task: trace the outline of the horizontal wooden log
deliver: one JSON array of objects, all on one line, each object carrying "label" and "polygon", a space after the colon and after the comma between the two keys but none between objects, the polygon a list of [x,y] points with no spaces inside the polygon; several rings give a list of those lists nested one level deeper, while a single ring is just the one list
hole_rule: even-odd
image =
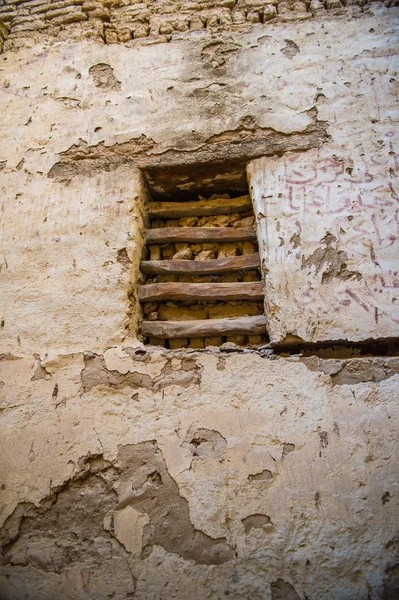
[{"label": "horizontal wooden log", "polygon": [[266,318],[262,315],[257,316],[232,318],[198,320],[184,321],[143,321],[141,327],[141,332],[145,337],[174,338],[191,338],[215,335],[221,336],[242,335],[257,335],[266,333]]},{"label": "horizontal wooden log", "polygon": [[155,217],[167,219],[173,218],[223,215],[246,212],[252,210],[252,203],[249,195],[236,198],[217,198],[210,200],[203,200],[187,202],[149,202],[149,213],[151,217]]},{"label": "horizontal wooden log", "polygon": [[189,300],[198,301],[221,300],[225,301],[242,299],[243,300],[263,300],[263,282],[213,283],[177,283],[171,282],[167,283],[151,284],[139,286],[138,293],[141,302],[171,300]]},{"label": "horizontal wooden log", "polygon": [[256,234],[254,228],[247,228],[211,227],[170,227],[162,228],[148,229],[146,233],[146,238],[147,244],[173,243],[176,242],[191,242],[195,243],[208,242],[218,242],[223,243],[237,241],[256,241]]},{"label": "horizontal wooden log", "polygon": [[258,253],[228,258],[198,261],[192,260],[172,260],[150,261],[141,261],[141,272],[148,274],[185,274],[198,275],[234,272],[252,269],[260,267],[260,261]]}]

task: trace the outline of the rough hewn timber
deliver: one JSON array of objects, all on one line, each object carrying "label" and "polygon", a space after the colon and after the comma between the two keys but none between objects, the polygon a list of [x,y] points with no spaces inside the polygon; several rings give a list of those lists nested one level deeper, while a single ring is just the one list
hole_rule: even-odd
[{"label": "rough hewn timber", "polygon": [[151,284],[139,286],[138,293],[140,301],[181,300],[206,301],[218,299],[227,301],[240,299],[247,300],[261,300],[263,297],[263,283],[258,282],[218,283],[177,283],[171,282],[167,283]]},{"label": "rough hewn timber", "polygon": [[253,227],[246,228],[214,227],[171,227],[169,228],[157,228],[147,230],[146,237],[147,244],[169,243],[178,242],[221,242],[246,241],[256,241],[256,233]]},{"label": "rough hewn timber", "polygon": [[171,218],[194,217],[231,214],[244,212],[252,210],[252,203],[249,195],[239,197],[230,199],[228,198],[217,198],[210,200],[187,202],[151,202],[149,205],[149,212],[150,216],[168,219]]},{"label": "rough hewn timber", "polygon": [[188,321],[142,321],[141,333],[145,336],[154,336],[162,338],[169,338],[202,337],[208,335],[257,335],[266,333],[266,318],[262,315],[257,316],[233,318],[211,319]]},{"label": "rough hewn timber", "polygon": [[202,261],[188,260],[179,260],[141,261],[141,271],[146,274],[183,274],[183,273],[196,275],[201,274],[207,274],[233,272],[252,269],[260,267],[259,253],[257,253],[236,257]]}]

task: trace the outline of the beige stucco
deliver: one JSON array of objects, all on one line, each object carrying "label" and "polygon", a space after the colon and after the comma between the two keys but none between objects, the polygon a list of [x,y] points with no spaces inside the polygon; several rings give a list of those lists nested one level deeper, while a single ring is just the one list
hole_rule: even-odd
[{"label": "beige stucco", "polygon": [[[81,29],[61,29],[59,38],[42,33],[19,38],[15,28],[0,57],[3,85],[0,91],[1,288],[0,305],[0,467],[2,564],[0,568],[0,596],[6,600],[173,599],[352,600],[394,598],[397,573],[397,407],[399,371],[396,347],[382,344],[398,336],[395,108],[395,9],[375,3],[363,10],[314,13],[288,18],[281,6],[276,21],[257,23],[247,4],[244,24],[213,30],[202,28],[147,44],[136,40],[115,44],[77,35]],[[269,348],[258,351],[173,351],[144,347],[138,336],[140,313],[136,297],[148,197],[145,178],[156,193],[189,164],[179,190],[196,190],[196,168],[209,169],[209,184],[238,180],[246,168],[255,211],[266,293],[265,308],[272,343],[292,344],[285,355]],[[332,341],[358,342],[362,349],[320,349]],[[293,345],[302,340],[317,344],[300,355]]]}]

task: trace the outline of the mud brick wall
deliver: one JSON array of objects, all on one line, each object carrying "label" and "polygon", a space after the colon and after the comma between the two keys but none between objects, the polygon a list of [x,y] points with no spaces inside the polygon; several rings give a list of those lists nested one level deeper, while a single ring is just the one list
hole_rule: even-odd
[{"label": "mud brick wall", "polygon": [[[93,38],[100,42],[109,44],[138,42],[151,43],[164,43],[204,30],[213,33],[234,30],[246,30],[254,24],[266,25],[271,21],[288,22],[294,20],[298,21],[322,17],[328,12],[338,15],[346,15],[350,18],[356,17],[367,11],[373,0],[305,0],[201,0],[197,2],[187,2],[163,0],[148,0],[144,2],[128,0],[0,0],[0,21],[10,28],[10,35],[7,44],[7,48],[16,48],[32,41],[45,41],[59,39],[69,39],[72,35],[78,39],[83,37]],[[388,0],[385,6],[395,6],[395,0]],[[223,51],[217,59],[223,65]],[[287,52],[295,51],[295,47],[288,47]]]},{"label": "mud brick wall", "polygon": [[[398,429],[399,425],[397,103],[397,8],[378,2],[164,2],[0,1],[0,35],[5,39],[0,64],[0,600],[205,600],[220,598],[262,600],[389,600],[398,597]],[[266,321],[271,340],[260,347],[220,346],[171,348],[146,345],[140,335],[144,325],[140,289],[156,285],[139,281],[146,236],[168,220],[147,223],[150,202],[189,201],[228,193],[231,198],[250,192],[261,272],[245,271],[253,281],[221,284],[265,285],[264,303],[253,301],[259,314],[245,318]],[[212,260],[247,260],[254,248],[243,242],[226,245],[184,243],[149,249],[149,259],[167,261],[182,253],[194,264],[206,265]],[[250,214],[171,221],[178,228],[239,230]],[[159,300],[147,315],[175,318],[192,305]],[[207,304],[207,317],[214,310],[247,311],[245,304]]]}]

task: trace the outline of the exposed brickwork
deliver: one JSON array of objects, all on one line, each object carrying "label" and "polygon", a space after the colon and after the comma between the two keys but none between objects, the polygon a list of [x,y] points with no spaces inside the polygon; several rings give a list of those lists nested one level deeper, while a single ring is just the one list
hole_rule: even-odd
[{"label": "exposed brickwork", "polygon": [[[42,41],[80,37],[90,37],[109,44],[118,43],[163,43],[179,37],[185,37],[194,31],[206,30],[216,32],[233,29],[245,29],[255,24],[267,24],[274,21],[306,20],[322,15],[328,11],[340,15],[347,13],[353,15],[358,14],[367,9],[370,4],[369,0],[199,0],[195,2],[175,0],[147,0],[142,2],[135,0],[0,0],[0,24],[4,24],[10,28],[10,35],[5,45],[5,49],[17,48],[26,44],[27,40]],[[387,0],[386,5],[391,6],[397,5],[397,0]],[[5,37],[0,29],[0,50]]]},{"label": "exposed brickwork", "polygon": [[0,52],[2,51],[3,45],[5,40],[6,40],[8,33],[8,29],[7,27],[4,23],[0,21]]},{"label": "exposed brickwork", "polygon": [[96,0],[0,0],[0,20],[10,27],[10,35],[4,49],[17,48],[24,45],[27,40],[39,41],[59,37],[63,39],[71,37],[76,33],[81,37],[91,37],[103,39],[104,33],[104,23],[110,21],[109,5],[113,3]]}]

